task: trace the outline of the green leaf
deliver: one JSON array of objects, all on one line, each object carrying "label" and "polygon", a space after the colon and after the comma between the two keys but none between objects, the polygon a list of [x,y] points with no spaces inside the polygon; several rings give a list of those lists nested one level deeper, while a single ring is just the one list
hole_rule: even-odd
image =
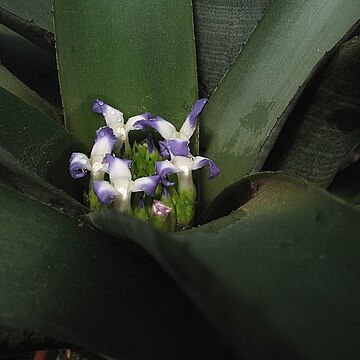
[{"label": "green leaf", "polygon": [[39,201],[47,205],[57,209],[73,217],[83,215],[87,212],[87,208],[86,208],[63,191],[58,189],[47,183],[44,179],[32,172],[25,166],[16,159],[8,152],[1,147],[0,148],[0,183],[5,184],[14,190],[29,197]]},{"label": "green leaf", "polygon": [[[41,334],[96,352],[123,359],[176,359],[223,358],[220,346],[202,318],[169,278],[145,252],[122,237],[117,242],[92,229],[88,225],[67,216],[49,207],[17,194],[6,187],[0,186],[0,294],[0,324],[17,329],[21,332],[35,330]],[[142,237],[147,237],[147,233],[142,233]]]},{"label": "green leaf", "polygon": [[0,24],[0,62],[19,79],[34,91],[47,101],[57,107],[61,107],[61,103],[56,64],[55,53],[50,54],[32,43],[15,32]]},{"label": "green leaf", "polygon": [[248,196],[238,200],[239,209],[227,216],[194,229],[173,234],[171,239],[150,236],[145,239],[138,236],[134,239],[150,252],[184,289],[202,311],[220,335],[236,352],[239,359],[354,359],[360,356],[358,328],[360,292],[358,281],[360,273],[359,258],[360,210],[332,196],[327,192],[300,179],[283,174],[261,173],[244,178],[231,195],[236,199],[239,192]]},{"label": "green leaf", "polygon": [[46,30],[53,33],[53,22],[51,10],[52,6],[52,0],[38,0],[34,1],[12,0],[0,0],[0,6],[7,10],[28,21],[33,23]]},{"label": "green leaf", "polygon": [[[22,17],[12,12],[1,6],[0,7],[0,23],[1,23],[10,29],[16,32],[30,41],[47,51],[53,53],[55,49],[54,35],[50,32],[42,28],[36,23],[32,20],[26,20]],[[51,18],[50,6],[48,16]]]},{"label": "green leaf", "polygon": [[87,144],[91,144],[96,129],[104,123],[102,117],[90,112],[91,103],[94,98],[103,99],[113,106],[121,109],[127,117],[149,111],[171,121],[176,127],[181,125],[198,96],[191,0],[165,1],[150,0],[144,1],[126,0],[122,1],[110,0],[100,3],[94,0],[54,0],[54,11],[57,53],[65,117],[68,128]]},{"label": "green leaf", "polygon": [[222,170],[222,175],[214,181],[202,186],[202,201],[206,205],[224,188],[250,172],[261,168],[295,100],[300,94],[315,68],[332,48],[339,43],[360,18],[360,2],[343,0],[327,0],[320,2],[313,0],[297,1],[279,0],[272,3],[229,71],[213,95],[203,113],[201,121],[201,143],[205,148],[205,154],[216,162]]},{"label": "green leaf", "polygon": [[248,39],[266,10],[271,0],[254,0],[250,1],[238,0],[193,0],[194,8],[194,18],[196,38],[199,82],[199,90],[202,97],[211,95],[236,58],[243,45]]},{"label": "green leaf", "polygon": [[342,45],[331,61],[321,73],[318,80],[306,91],[287,121],[265,165],[265,170],[282,170],[300,176],[321,186],[327,186],[333,179],[347,154],[360,143],[360,68],[360,37],[355,37]]},{"label": "green leaf", "polygon": [[58,122],[62,125],[62,119],[59,113],[52,105],[48,103],[43,99],[36,93],[29,88],[8,70],[0,64],[0,87],[1,87],[16,96],[29,105],[35,108],[44,114]]},{"label": "green leaf", "polygon": [[68,169],[70,156],[72,152],[87,152],[86,147],[68,131],[40,112],[4,89],[0,87],[0,145],[17,159],[24,164],[32,171],[56,187],[63,190],[70,195],[81,201],[82,195],[83,182],[73,180],[70,175]]},{"label": "green leaf", "polygon": [[[357,285],[360,272],[358,259],[360,254],[360,210],[348,205],[324,191],[301,180],[282,174],[260,174],[244,179],[243,184],[248,191],[249,200],[232,214],[189,232],[179,233],[174,237],[178,246],[177,252],[172,248],[168,261],[190,293],[212,322],[243,358],[266,358],[269,344],[274,358],[338,359],[359,357],[357,325],[360,318],[358,306],[360,291]],[[189,261],[183,263],[185,255]]]}]

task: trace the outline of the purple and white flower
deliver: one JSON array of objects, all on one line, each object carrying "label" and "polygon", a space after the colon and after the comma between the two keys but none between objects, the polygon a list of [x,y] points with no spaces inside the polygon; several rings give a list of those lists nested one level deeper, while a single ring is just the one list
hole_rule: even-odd
[{"label": "purple and white flower", "polygon": [[89,170],[90,172],[91,170],[91,164],[89,159],[84,153],[73,152],[70,159],[70,164],[69,168],[71,176],[75,179],[81,178],[85,176]]},{"label": "purple and white flower", "polygon": [[158,162],[155,163],[155,174],[160,177],[159,178],[159,179],[165,187],[172,186],[174,185],[174,183],[167,180],[166,176],[169,174],[174,173],[175,173],[182,171],[176,167],[171,161],[167,160],[164,161]]},{"label": "purple and white flower", "polygon": [[162,156],[167,159],[171,159],[172,156],[184,156],[188,157],[191,156],[189,145],[189,140],[166,140],[164,141],[159,141],[160,152],[161,156]]},{"label": "purple and white flower", "polygon": [[205,157],[199,156],[194,156],[190,153],[189,144],[189,140],[169,140],[160,142],[159,143],[161,151],[161,155],[171,159],[171,161],[168,161],[167,166],[171,165],[178,170],[177,171],[173,170],[172,172],[177,172],[179,183],[179,189],[187,189],[192,186],[192,171],[203,167],[208,165],[210,170],[209,179],[212,179],[219,175],[220,170],[213,161]]},{"label": "purple and white flower", "polygon": [[128,140],[128,135],[129,131],[134,130],[142,130],[145,128],[141,121],[146,121],[150,119],[152,115],[150,113],[146,113],[129,118],[125,124],[123,113],[119,110],[112,107],[106,103],[102,100],[97,99],[92,102],[92,111],[99,114],[103,115],[105,119],[107,126],[111,128],[118,140],[117,146],[120,147],[125,143],[126,144]]},{"label": "purple and white flower", "polygon": [[109,175],[110,182],[104,180],[98,181],[94,181],[94,191],[101,203],[107,206],[113,201],[116,209],[122,212],[131,212],[131,193],[144,191],[148,195],[153,196],[159,181],[159,176],[157,175],[139,178],[134,181],[133,182],[130,170],[131,161],[118,158],[109,154],[104,157],[103,163],[108,165],[107,171]]},{"label": "purple and white flower", "polygon": [[183,124],[179,131],[177,131],[174,125],[159,116],[152,118],[139,121],[136,125],[145,125],[149,126],[153,128],[166,140],[172,140],[176,139],[181,140],[189,140],[193,134],[196,128],[197,118],[200,113],[207,102],[208,98],[204,98],[196,101],[193,107]]},{"label": "purple and white flower", "polygon": [[111,128],[105,126],[97,130],[96,135],[95,142],[91,152],[90,159],[85,154],[76,152],[71,155],[69,168],[71,176],[75,179],[80,178],[85,176],[88,171],[91,171],[91,179],[102,179],[106,170],[106,166],[102,163],[103,159],[106,154],[111,153],[118,139],[115,137]]}]

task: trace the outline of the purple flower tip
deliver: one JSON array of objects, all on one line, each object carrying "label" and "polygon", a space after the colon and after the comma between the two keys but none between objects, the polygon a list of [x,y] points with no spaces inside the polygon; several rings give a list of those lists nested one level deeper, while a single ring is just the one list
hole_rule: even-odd
[{"label": "purple flower tip", "polygon": [[97,141],[101,139],[102,138],[107,137],[112,144],[114,145],[117,141],[117,139],[113,131],[110,127],[105,126],[100,128],[96,131],[96,136],[95,141]]},{"label": "purple flower tip", "polygon": [[154,117],[152,113],[148,112],[149,113],[144,113],[138,116],[140,119],[133,124],[133,129],[136,130],[141,130],[145,131],[149,126],[149,121]]},{"label": "purple flower tip", "polygon": [[146,142],[147,140],[148,152],[150,154],[152,154],[154,152],[154,148],[155,146],[153,140],[149,137],[147,137]]},{"label": "purple flower tip", "polygon": [[160,150],[160,153],[162,157],[166,159],[170,159],[170,153],[167,141],[165,139],[164,141],[160,141],[158,142]]},{"label": "purple flower tip", "polygon": [[92,104],[92,110],[95,114],[96,113],[100,114],[104,116],[107,114],[108,106],[103,100],[95,99]]},{"label": "purple flower tip", "polygon": [[140,209],[144,209],[145,207],[145,203],[143,198],[141,196],[139,200],[138,207]]},{"label": "purple flower tip", "polygon": [[210,162],[209,165],[210,169],[209,180],[213,179],[219,175],[221,171],[220,172],[220,168],[213,162]]},{"label": "purple flower tip", "polygon": [[69,169],[71,176],[75,179],[81,178],[84,177],[91,168],[90,162],[88,158],[85,154],[79,153],[74,153],[71,155]]}]

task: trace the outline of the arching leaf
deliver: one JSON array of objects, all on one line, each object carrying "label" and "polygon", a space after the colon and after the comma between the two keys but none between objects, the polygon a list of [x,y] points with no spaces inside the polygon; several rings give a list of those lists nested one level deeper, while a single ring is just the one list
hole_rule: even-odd
[{"label": "arching leaf", "polygon": [[[285,174],[261,173],[244,178],[234,189],[232,193],[224,194],[224,201],[232,196],[232,205],[239,209],[226,216],[191,230],[176,233],[170,238],[133,236],[134,240],[148,250],[185,290],[217,330],[219,334],[234,350],[240,359],[301,359],[356,358],[360,357],[358,326],[360,315],[359,307],[360,293],[358,282],[360,272],[359,261],[360,209],[341,201],[325,191],[302,180]],[[91,216],[95,224],[101,215],[95,213]],[[213,204],[222,206],[219,197]]]},{"label": "arching leaf", "polygon": [[351,28],[356,24],[360,17],[360,2],[343,0],[327,0],[320,2],[314,0],[296,1],[280,0],[272,2],[256,29],[210,100],[202,115],[201,124],[201,143],[205,148],[205,154],[216,162],[222,170],[222,175],[215,180],[202,186],[202,201],[206,206],[224,188],[252,171],[260,170],[291,108],[315,68],[329,51],[342,41]]},{"label": "arching leaf", "polygon": [[[15,193],[9,188],[0,185],[0,293],[0,324],[19,330],[20,338],[23,331],[32,331],[83,348],[117,358],[136,359],[198,359],[204,357],[222,358],[223,350],[203,319],[170,279],[146,253],[123,237],[117,240],[109,238],[80,221],[67,216],[49,207]],[[141,237],[146,238],[148,233],[143,232]]]},{"label": "arching leaf", "polygon": [[35,108],[44,114],[53,119],[61,124],[62,123],[62,119],[59,113],[52,105],[48,103],[16,77],[10,71],[0,64],[0,87],[1,87],[14,95],[18,97],[29,105]]},{"label": "arching leaf", "polygon": [[86,152],[86,147],[72,134],[54,121],[3,88],[0,88],[0,145],[18,160],[27,166],[30,170],[38,175],[54,186],[66,192],[80,201],[83,195],[83,182],[75,181],[71,178],[68,168],[71,153],[75,151]]},{"label": "arching leaf", "polygon": [[333,58],[305,93],[291,114],[265,164],[265,170],[282,170],[300,176],[321,186],[328,186],[334,177],[346,157],[360,142],[360,64],[358,60],[360,56],[360,37],[355,37],[342,45]]}]

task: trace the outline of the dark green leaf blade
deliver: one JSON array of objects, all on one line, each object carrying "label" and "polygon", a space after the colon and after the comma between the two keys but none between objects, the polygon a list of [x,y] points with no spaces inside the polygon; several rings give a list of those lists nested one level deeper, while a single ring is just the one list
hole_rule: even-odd
[{"label": "dark green leaf blade", "polygon": [[[34,22],[34,20],[29,21],[18,15],[12,12],[1,6],[0,7],[0,23],[24,37],[49,53],[53,53],[55,51],[55,47],[54,34],[44,29]],[[49,9],[48,16],[51,17],[50,7]]]},{"label": "dark green leaf blade", "polygon": [[63,212],[70,216],[76,217],[81,215],[85,215],[88,209],[68,195],[63,191],[58,189],[51,185],[38,175],[34,173],[21,163],[8,152],[0,146],[0,183],[5,184],[18,192]]},{"label": "dark green leaf blade", "polygon": [[94,230],[87,225],[39,203],[15,193],[6,187],[0,186],[0,241],[1,245],[0,260],[0,324],[27,331],[35,330],[50,337],[114,357],[130,359],[198,359],[204,356],[209,359],[213,354],[218,360],[222,353],[216,340],[201,317],[168,277],[148,255],[123,237],[115,241]]},{"label": "dark green leaf blade", "polygon": [[194,0],[194,19],[196,34],[197,55],[198,63],[199,89],[201,96],[210,96],[213,92],[234,61],[245,42],[246,42],[264,13],[271,0],[254,0],[250,1],[238,0],[225,1],[223,0]]},{"label": "dark green leaf blade", "polygon": [[340,167],[349,152],[355,148],[360,142],[360,61],[360,37],[356,36],[343,44],[332,59],[305,92],[290,116],[281,133],[264,166],[265,170],[282,170],[300,176],[321,186],[328,186]]},{"label": "dark green leaf blade", "polygon": [[359,262],[360,248],[360,210],[334,197],[325,191],[298,178],[280,173],[261,173],[244,178],[232,194],[235,199],[239,192],[248,193],[248,198],[239,199],[238,210],[227,216],[194,229],[173,234],[172,240],[156,237],[145,240],[138,236],[134,240],[146,248],[179,283],[203,312],[221,336],[236,351],[239,359],[336,359],[343,358],[354,359],[360,357],[358,325],[360,318],[359,304],[360,294],[358,283],[360,272]]},{"label": "dark green leaf blade", "polygon": [[40,27],[50,32],[53,32],[53,22],[51,10],[52,6],[52,0],[39,0],[33,1],[13,0],[0,0],[0,6],[22,18],[28,21],[32,21]]},{"label": "dark green leaf blade", "polygon": [[86,147],[73,135],[54,121],[35,109],[4,89],[0,87],[0,145],[17,159],[24,164],[33,172],[40,176],[54,186],[62,190],[81,201],[82,195],[83,182],[72,180],[68,169],[71,153],[75,151],[82,152],[87,152]]},{"label": "dark green leaf blade", "polygon": [[201,121],[201,142],[206,148],[205,154],[216,162],[222,169],[222,176],[214,181],[202,186],[203,203],[207,205],[222,189],[250,172],[261,168],[275,140],[286,117],[285,110],[290,110],[295,95],[301,93],[299,87],[303,86],[315,67],[321,60],[349,31],[360,18],[360,3],[356,1],[338,0],[327,0],[320,3],[315,0],[309,0],[298,2],[279,0],[272,3],[230,70],[213,95],[203,113]]},{"label": "dark green leaf blade", "polygon": [[44,114],[58,122],[62,125],[62,119],[58,111],[50,104],[40,97],[37,93],[32,90],[21,81],[2,65],[0,63],[0,87],[3,88],[14,95],[18,97],[29,105],[37,109]]},{"label": "dark green leaf blade", "polygon": [[[169,262],[185,286],[213,323],[244,359],[268,357],[267,349],[276,358],[290,359],[294,358],[319,359],[357,358],[360,354],[358,346],[359,336],[357,329],[360,318],[359,308],[360,292],[358,281],[360,270],[358,259],[360,254],[360,210],[341,201],[322,190],[303,181],[285,174],[257,174],[244,180],[244,186],[252,196],[239,210],[228,216],[188,232],[176,234],[177,251],[169,250]],[[182,263],[186,253],[187,263]]]},{"label": "dark green leaf blade", "polygon": [[68,128],[87,144],[91,144],[95,130],[104,123],[102,118],[90,113],[91,101],[96,98],[103,99],[113,106],[121,109],[127,117],[146,112],[157,114],[172,122],[176,126],[182,124],[197,96],[197,82],[191,0],[175,1],[166,0],[160,2],[156,0],[140,1],[128,0],[119,2],[115,0],[103,2],[100,7],[98,1],[80,0],[75,2],[70,0],[54,0],[54,7],[57,53],[65,116]]},{"label": "dark green leaf blade", "polygon": [[19,79],[34,91],[47,101],[57,107],[61,107],[60,93],[57,75],[55,53],[51,54],[43,50],[15,32],[0,24],[0,62]]}]

